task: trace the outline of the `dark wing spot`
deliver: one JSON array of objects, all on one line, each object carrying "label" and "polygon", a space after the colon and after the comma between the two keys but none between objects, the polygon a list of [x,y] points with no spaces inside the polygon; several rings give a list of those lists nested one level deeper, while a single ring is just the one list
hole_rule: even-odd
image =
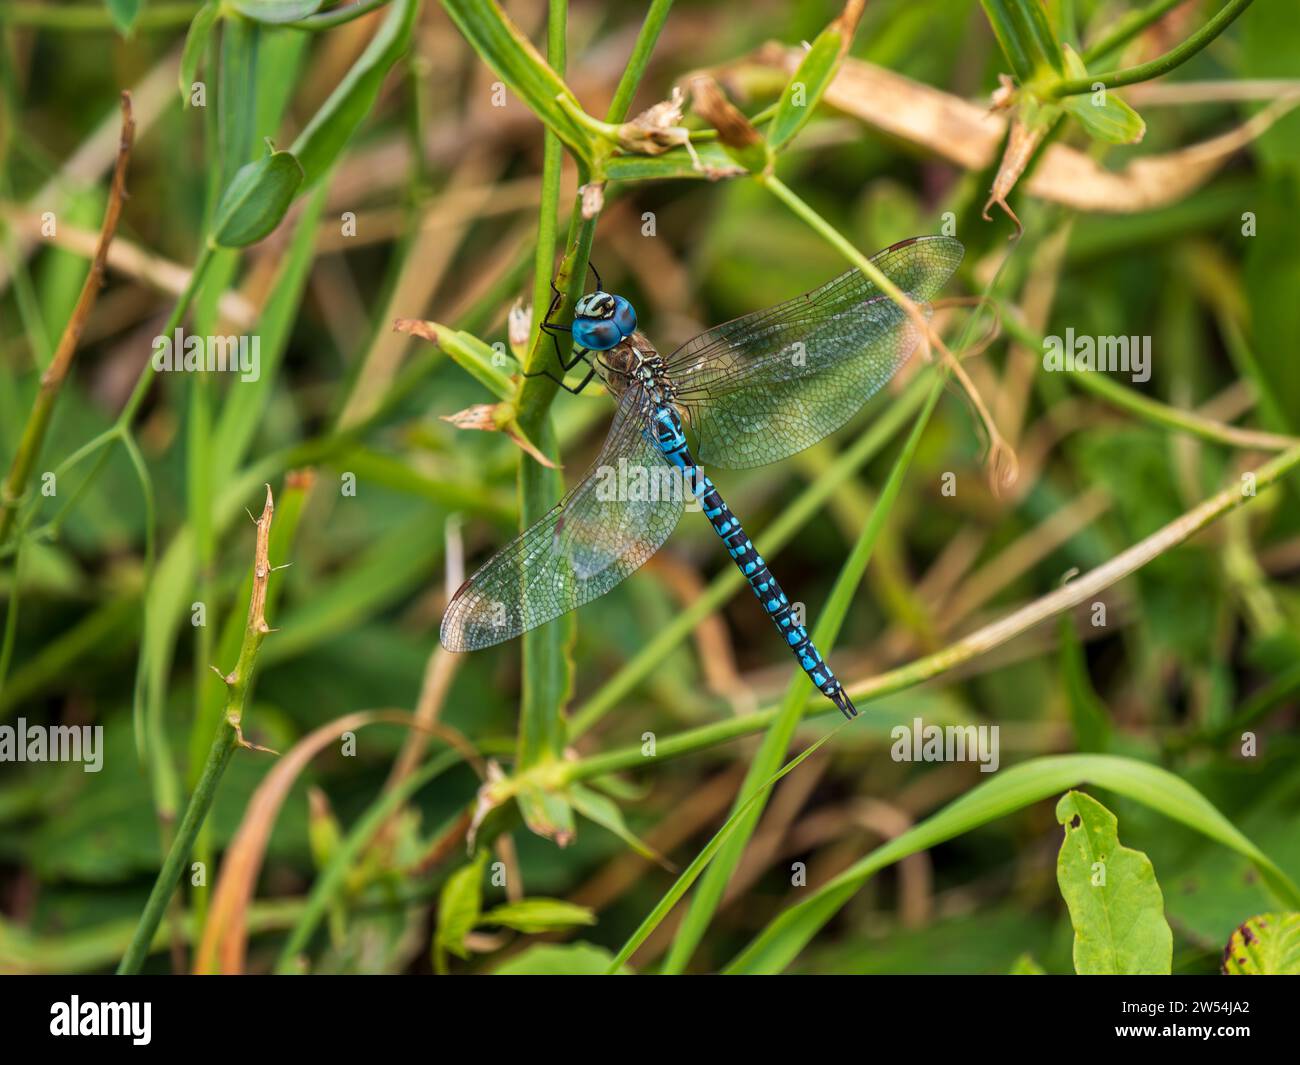
[{"label": "dark wing spot", "polygon": [[1081,819],[1080,815],[1076,814],[1071,820],[1070,827],[1074,828],[1078,828],[1081,823]]}]

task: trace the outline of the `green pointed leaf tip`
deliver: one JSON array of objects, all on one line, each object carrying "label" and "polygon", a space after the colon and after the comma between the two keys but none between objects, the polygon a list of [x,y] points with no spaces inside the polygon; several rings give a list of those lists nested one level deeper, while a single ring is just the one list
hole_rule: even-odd
[{"label": "green pointed leaf tip", "polygon": [[373,106],[388,72],[409,46],[414,22],[419,7],[418,0],[393,0],[388,14],[365,50],[300,134],[290,149],[301,163],[307,184],[312,184],[329,169]]},{"label": "green pointed leaf tip", "polygon": [[273,231],[284,217],[303,181],[303,169],[293,154],[287,151],[273,151],[267,156],[245,165],[234,176],[217,208],[212,238],[214,245],[234,248],[246,246],[257,242]]},{"label": "green pointed leaf tip", "polygon": [[295,22],[317,12],[323,5],[324,0],[230,0],[230,7],[241,14],[255,21],[270,24],[282,24]]},{"label": "green pointed leaf tip", "polygon": [[477,923],[484,925],[501,925],[526,934],[534,934],[596,924],[595,914],[587,907],[560,900],[547,898],[530,898],[500,905],[484,913]]},{"label": "green pointed leaf tip", "polygon": [[1141,852],[1122,846],[1118,841],[1116,817],[1094,798],[1072,790],[1060,799],[1055,812],[1066,833],[1058,858],[1057,878],[1074,927],[1074,964],[1078,974],[1170,974],[1172,960],[1172,933],[1164,916],[1163,897],[1150,860]]},{"label": "green pointed leaf tip", "polygon": [[1300,975],[1300,912],[1263,914],[1249,919],[1233,932],[1224,950],[1222,972],[1228,975]]},{"label": "green pointed leaf tip", "polygon": [[188,108],[192,87],[196,78],[198,66],[204,54],[211,33],[219,13],[219,5],[217,0],[209,0],[197,13],[189,26],[184,43],[178,77],[178,84],[184,106]]},{"label": "green pointed leaf tip", "polygon": [[[1128,144],[1141,142],[1145,134],[1145,122],[1137,112],[1104,86],[1098,86],[1094,92],[1065,98],[1059,101],[1060,105],[1078,120],[1091,137],[1106,143]],[[1086,78],[1087,71],[1080,57],[1067,45],[1064,50],[1066,70],[1070,78]]]},{"label": "green pointed leaf tip", "polygon": [[475,859],[449,876],[440,893],[434,945],[435,967],[440,971],[445,971],[445,953],[451,953],[463,959],[468,957],[465,939],[479,921],[482,899],[482,877],[488,853],[486,849],[481,849]]},{"label": "green pointed leaf tip", "polygon": [[113,23],[123,36],[129,36],[142,7],[142,0],[105,0]]},{"label": "green pointed leaf tip", "polygon": [[794,75],[783,91],[776,113],[767,131],[767,139],[772,150],[776,152],[789,142],[808,120],[835,75],[843,42],[843,37],[837,21],[819,35],[801,61]]}]

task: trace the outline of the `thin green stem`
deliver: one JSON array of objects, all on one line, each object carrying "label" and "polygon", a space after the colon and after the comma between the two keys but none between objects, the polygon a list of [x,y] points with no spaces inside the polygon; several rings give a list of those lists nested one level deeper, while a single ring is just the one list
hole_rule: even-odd
[{"label": "thin green stem", "polygon": [[[182,323],[213,259],[214,248],[205,242],[200,251],[187,283],[161,332],[161,336],[170,337]],[[130,426],[152,383],[151,363],[146,363],[127,402],[120,413],[116,424],[124,429]]]},{"label": "thin green stem", "polygon": [[211,807],[220,780],[237,744],[235,730],[228,720],[223,719],[219,725],[198,783],[142,913],[131,940],[117,970],[119,975],[138,973],[148,953],[160,923],[181,877],[195,838]]},{"label": "thin green stem", "polygon": [[392,0],[360,0],[349,5],[341,6],[287,24],[288,28],[311,31],[321,31],[330,29],[362,17],[387,5]]},{"label": "thin green stem", "polygon": [[1056,98],[1093,92],[1099,84],[1111,89],[1150,80],[1170,72],[1203,50],[1249,7],[1253,0],[1229,0],[1210,21],[1176,48],[1153,60],[1138,66],[1089,75],[1085,77],[1059,81],[1046,89],[1046,96]]},{"label": "thin green stem", "polygon": [[[1281,451],[1300,443],[1295,437],[1228,425],[1190,411],[1181,410],[1152,399],[1109,378],[1105,374],[1076,369],[1067,371],[1072,382],[1109,403],[1150,422],[1226,446],[1274,451]],[[1015,313],[1002,315],[1002,326],[1010,336],[1031,350],[1043,351],[1045,343],[1044,338],[1025,325]]]},{"label": "thin green stem", "polygon": [[1114,23],[1104,35],[1085,49],[1081,57],[1086,64],[1094,61],[1121,47],[1171,10],[1188,0],[1156,0],[1145,8],[1128,13]]},{"label": "thin green stem", "polygon": [[237,663],[232,672],[223,678],[227,688],[226,711],[215,732],[204,768],[164,860],[129,947],[119,966],[119,975],[138,972],[179,881],[182,871],[213,802],[218,784],[236,746],[249,746],[242,737],[242,716],[248,703],[257,656],[269,629],[264,615],[270,574],[269,543],[274,508],[269,486],[263,511],[258,521],[253,566],[253,581],[246,626]]},{"label": "thin green stem", "polygon": [[621,77],[606,115],[606,122],[614,124],[625,122],[633,98],[643,76],[655,44],[671,9],[673,0],[653,0],[643,23],[627,65]]}]

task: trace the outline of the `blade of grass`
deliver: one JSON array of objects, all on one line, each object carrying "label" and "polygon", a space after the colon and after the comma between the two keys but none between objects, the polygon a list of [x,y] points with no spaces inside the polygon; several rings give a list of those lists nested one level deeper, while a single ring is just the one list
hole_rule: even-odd
[{"label": "blade of grass", "polygon": [[1068,755],[1035,759],[1005,770],[918,825],[880,847],[777,917],[723,971],[728,974],[776,973],[784,970],[822,927],[881,868],[1061,792],[1087,784],[1103,787],[1132,799],[1198,831],[1250,860],[1271,892],[1290,907],[1300,906],[1300,888],[1196,789],[1169,771],[1134,759],[1103,755]]}]

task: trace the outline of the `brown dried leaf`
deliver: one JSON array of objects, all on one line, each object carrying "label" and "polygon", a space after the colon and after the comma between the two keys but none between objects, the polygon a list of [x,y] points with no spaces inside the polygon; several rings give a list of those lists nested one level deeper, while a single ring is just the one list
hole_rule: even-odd
[{"label": "brown dried leaf", "polygon": [[[1120,170],[1111,172],[1083,152],[1059,143],[1048,145],[1025,186],[1027,194],[1085,211],[1127,213],[1150,210],[1179,201],[1204,184],[1232,154],[1257,138],[1300,102],[1300,93],[1281,97],[1239,127],[1202,142],[1165,154],[1141,156]],[[981,170],[991,165],[1006,134],[1008,117],[868,62],[847,57],[823,99],[830,105],[882,131],[924,147],[967,170]],[[794,72],[803,54],[802,49],[764,49],[757,51],[750,61]],[[994,203],[1010,194],[1012,184],[996,183]],[[1018,156],[1026,145],[1017,145]]]}]

